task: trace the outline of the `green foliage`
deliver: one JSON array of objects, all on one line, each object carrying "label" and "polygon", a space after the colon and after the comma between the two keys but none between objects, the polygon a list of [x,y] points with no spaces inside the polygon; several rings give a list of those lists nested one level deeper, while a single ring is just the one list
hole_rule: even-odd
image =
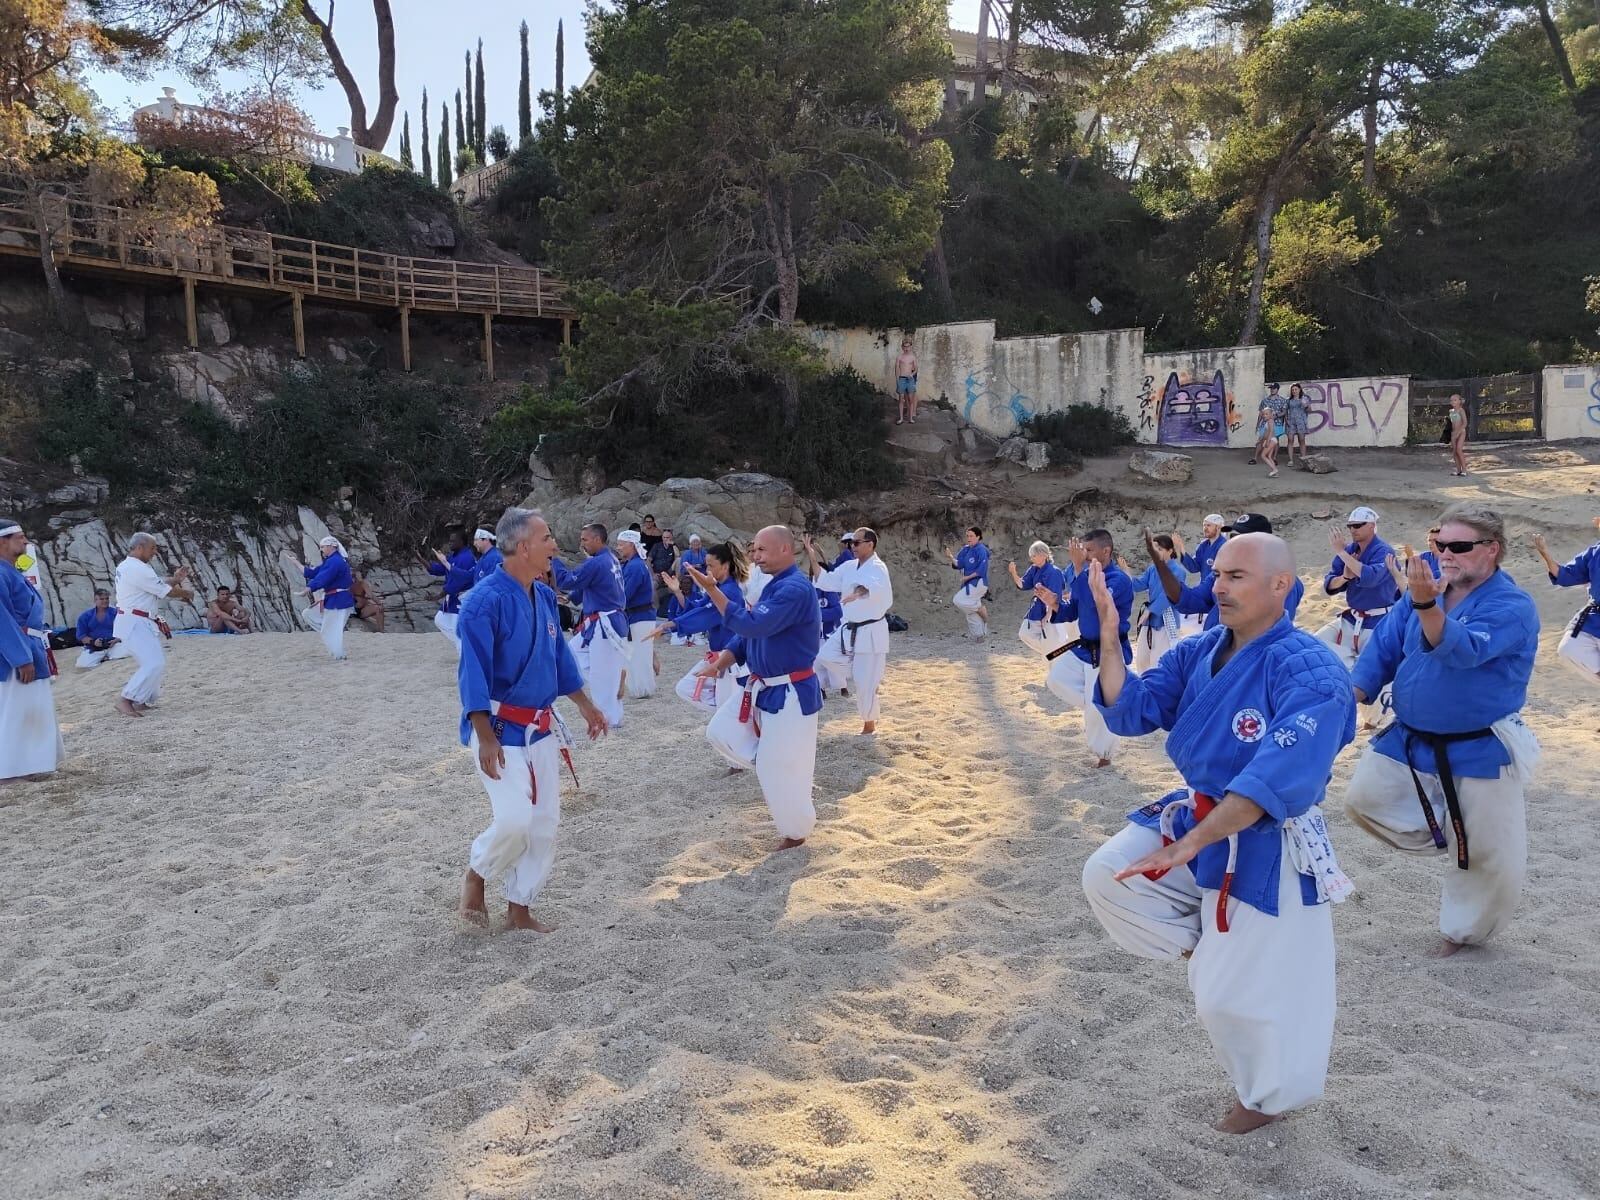
[{"label": "green foliage", "polygon": [[497,163],[508,157],[511,152],[510,140],[505,128],[500,125],[495,125],[488,133],[486,141],[486,148],[488,153]]},{"label": "green foliage", "polygon": [[35,434],[38,454],[44,461],[64,466],[75,458],[84,471],[105,477],[114,488],[160,485],[169,479],[159,420],[148,407],[137,405],[118,393],[113,380],[88,367],[45,382]]},{"label": "green foliage", "polygon": [[488,422],[486,444],[492,463],[509,471],[525,468],[529,454],[574,451],[579,449],[579,441],[565,436],[583,428],[587,417],[582,390],[568,378],[549,388],[522,387],[516,400],[497,409]]},{"label": "green foliage", "polygon": [[1090,404],[1073,404],[1063,410],[1039,414],[1029,419],[1024,426],[1024,433],[1029,440],[1046,442],[1050,449],[1050,462],[1055,465],[1078,465],[1083,458],[1107,456],[1136,441],[1136,433],[1124,412]]},{"label": "green foliage", "polygon": [[328,173],[313,200],[292,206],[285,212],[268,214],[276,232],[376,250],[405,253],[429,252],[417,243],[412,221],[444,218],[460,238],[462,231],[456,208],[420,175],[375,162],[356,174]]},{"label": "green foliage", "polygon": [[886,452],[886,406],[880,393],[864,378],[850,369],[827,372],[801,386],[798,420],[792,430],[784,428],[778,404],[770,402],[747,410],[755,420],[748,441],[773,448],[764,459],[767,471],[789,480],[803,495],[826,498],[866,489],[891,487],[902,480],[902,471]]},{"label": "green foliage", "polygon": [[528,262],[544,262],[547,257],[547,225],[542,206],[546,198],[559,198],[561,191],[559,176],[540,139],[523,140],[507,159],[508,167],[494,191],[490,193],[485,206],[485,234],[494,242],[517,253]]}]

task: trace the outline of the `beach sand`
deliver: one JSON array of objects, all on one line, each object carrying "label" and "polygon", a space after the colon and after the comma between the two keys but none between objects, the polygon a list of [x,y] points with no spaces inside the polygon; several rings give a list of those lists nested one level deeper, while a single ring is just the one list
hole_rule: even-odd
[{"label": "beach sand", "polygon": [[[838,1194],[859,1197],[1580,1197],[1600,1189],[1600,857],[1592,852],[1600,693],[1553,660],[1553,645],[1580,595],[1549,588],[1522,548],[1510,566],[1540,601],[1543,651],[1526,715],[1546,750],[1530,799],[1530,884],[1517,920],[1489,948],[1432,961],[1442,860],[1403,860],[1351,828],[1339,808],[1359,745],[1342,756],[1329,796],[1334,838],[1360,894],[1337,909],[1340,1008],[1326,1098],[1242,1140],[1208,1130],[1232,1096],[1196,1021],[1182,966],[1131,959],[1104,937],[1080,896],[1081,863],[1136,807],[1178,783],[1157,736],[1129,745],[1109,770],[1092,770],[1076,715],[1046,692],[1042,664],[1011,637],[1023,602],[1003,593],[987,646],[937,632],[896,639],[878,738],[862,739],[850,700],[825,707],[816,784],[820,826],[805,848],[780,854],[754,779],[728,776],[704,747],[701,716],[670,694],[697,652],[665,649],[661,694],[629,705],[625,730],[576,754],[582,789],[567,792],[557,869],[535,912],[560,926],[551,936],[478,931],[453,915],[467,847],[489,810],[457,738],[452,651],[439,635],[351,635],[349,663],[330,663],[314,634],[176,638],[162,708],[139,722],[110,709],[131,663],[65,676],[56,685],[70,758],[55,778],[0,789],[5,884],[0,930],[0,1190],[6,1198],[700,1198]],[[1581,461],[1541,482],[1484,480],[1498,501],[1547,527],[1561,555],[1584,546],[1595,470]],[[1420,543],[1439,496],[1364,493],[1386,513],[1385,534]],[[1293,536],[1309,581],[1327,558],[1320,524],[1307,518]],[[923,609],[917,627],[955,631],[956,613]],[[1311,596],[1300,625],[1315,629],[1328,604]]]}]

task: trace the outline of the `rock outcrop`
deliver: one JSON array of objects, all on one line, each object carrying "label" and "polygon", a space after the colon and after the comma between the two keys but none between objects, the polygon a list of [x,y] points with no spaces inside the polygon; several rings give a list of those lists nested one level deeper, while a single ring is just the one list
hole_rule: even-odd
[{"label": "rock outcrop", "polygon": [[1157,482],[1168,483],[1183,483],[1189,481],[1193,474],[1193,459],[1186,455],[1151,449],[1139,449],[1132,454],[1129,461],[1129,469],[1134,473]]}]

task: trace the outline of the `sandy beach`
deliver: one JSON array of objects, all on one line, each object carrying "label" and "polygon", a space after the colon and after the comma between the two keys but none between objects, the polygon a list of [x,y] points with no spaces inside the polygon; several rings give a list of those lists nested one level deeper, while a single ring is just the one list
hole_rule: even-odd
[{"label": "sandy beach", "polygon": [[[1387,538],[1418,543],[1443,501],[1470,488],[1513,515],[1512,572],[1539,600],[1543,649],[1526,715],[1545,751],[1530,797],[1530,883],[1517,919],[1489,948],[1433,961],[1441,861],[1401,860],[1352,828],[1339,809],[1359,744],[1341,756],[1328,802],[1337,846],[1360,893],[1336,910],[1341,1004],[1326,1098],[1243,1140],[1207,1129],[1232,1096],[1196,1021],[1183,970],[1126,957],[1098,930],[1078,887],[1082,862],[1136,807],[1178,783],[1157,736],[1129,745],[1109,770],[1092,770],[1076,715],[1047,693],[1041,663],[1012,637],[1024,603],[1004,584],[989,645],[962,642],[957,615],[920,597],[915,563],[898,561],[915,632],[895,641],[878,738],[862,739],[850,700],[826,705],[815,788],[821,825],[804,849],[780,855],[754,779],[728,776],[704,747],[701,716],[670,694],[696,652],[665,649],[661,694],[629,705],[626,729],[576,756],[582,789],[567,792],[558,867],[536,910],[560,928],[550,937],[477,931],[452,915],[467,847],[489,810],[456,734],[453,652],[438,635],[351,635],[349,663],[328,662],[314,634],[176,638],[161,710],[136,723],[110,708],[131,663],[64,675],[56,686],[69,760],[52,780],[0,788],[5,880],[0,933],[0,1191],[10,1200],[279,1197],[697,1199],[842,1194],[874,1200],[1052,1197],[1579,1197],[1600,1194],[1600,858],[1592,853],[1600,693],[1554,660],[1553,647],[1581,596],[1547,586],[1524,535],[1542,527],[1562,558],[1592,541],[1597,468],[1577,453],[1538,469],[1492,469],[1450,492],[1441,478],[1347,474],[1305,483],[1379,506]],[[1297,512],[1290,532],[1309,586],[1328,556],[1319,498],[1288,483],[1267,513]],[[1212,503],[1203,479],[1173,509],[1189,532]],[[1299,623],[1315,630],[1332,606],[1316,589]]]}]

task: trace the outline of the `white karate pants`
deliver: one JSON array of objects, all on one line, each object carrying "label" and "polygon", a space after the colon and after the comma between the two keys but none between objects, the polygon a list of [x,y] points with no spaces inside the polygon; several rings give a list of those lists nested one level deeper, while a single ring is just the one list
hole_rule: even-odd
[{"label": "white karate pants", "polygon": [[[1352,671],[1361,651],[1375,634],[1377,629],[1359,631],[1359,641],[1357,637],[1358,625],[1336,618],[1318,630],[1315,636],[1333,650],[1347,670]],[[1367,705],[1377,704],[1381,713],[1387,713],[1392,707],[1392,686],[1386,685],[1375,698],[1368,699]]]},{"label": "white karate pants", "polygon": [[1024,620],[1019,627],[1018,636],[1023,645],[1041,656],[1073,639],[1066,636],[1069,625],[1065,623],[1051,623],[1047,620],[1038,621]]},{"label": "white karate pants", "polygon": [[1346,793],[1346,815],[1368,834],[1406,853],[1445,857],[1439,928],[1446,938],[1461,945],[1483,943],[1510,920],[1517,906],[1526,873],[1527,836],[1524,786],[1513,765],[1505,766],[1496,780],[1455,776],[1456,793],[1468,835],[1469,870],[1456,867],[1455,836],[1438,776],[1417,772],[1448,842],[1446,851],[1435,848],[1408,765],[1367,748],[1358,762]]},{"label": "white karate pants", "polygon": [[459,614],[440,611],[435,614],[434,621],[437,629],[451,643],[459,657],[461,650],[461,644],[457,629]]},{"label": "white karate pants", "polygon": [[110,654],[109,650],[99,651],[83,648],[75,663],[76,669],[83,670],[91,669],[107,661]]},{"label": "white karate pants", "polygon": [[0,682],[0,780],[54,772],[65,753],[57,719],[52,684],[48,678],[37,678],[29,684],[19,683],[14,669],[5,680]]},{"label": "white karate pants", "polygon": [[596,628],[588,646],[584,646],[581,633],[573,632],[569,643],[588,687],[591,699],[605,716],[612,729],[620,728],[624,722],[623,702],[619,695],[622,675],[627,661],[626,645],[609,628],[605,633]]},{"label": "white karate pants", "polygon": [[844,681],[852,688],[859,714],[863,721],[878,721],[880,714],[879,689],[886,670],[887,653],[858,650],[852,655],[846,652],[848,631],[842,624],[827,640],[820,649],[816,663],[830,677]]},{"label": "white karate pants", "polygon": [[987,634],[987,623],[977,610],[982,606],[985,589],[982,585],[976,583],[958,590],[952,597],[952,604],[966,616],[968,636],[974,639],[981,639]]},{"label": "white karate pants", "polygon": [[627,698],[636,699],[651,697],[655,694],[657,681],[654,663],[655,642],[645,640],[656,627],[656,621],[652,619],[631,622],[629,626],[630,649],[625,690]]},{"label": "white karate pants", "polygon": [[1323,1095],[1336,1011],[1335,948],[1331,904],[1304,905],[1298,873],[1286,865],[1281,874],[1276,918],[1234,899],[1228,903],[1229,931],[1220,934],[1216,927],[1217,890],[1199,888],[1189,867],[1177,867],[1155,882],[1139,875],[1117,883],[1114,873],[1161,846],[1159,832],[1131,823],[1094,852],[1084,865],[1082,880],[1091,910],[1116,944],[1140,957],[1171,961],[1192,950],[1187,969],[1198,1016],[1211,1041],[1218,1063],[1228,1075],[1243,1106],[1272,1116],[1306,1105]]},{"label": "white karate pants", "polygon": [[347,658],[343,645],[344,632],[355,609],[325,609],[313,605],[301,612],[302,620],[312,629],[318,632],[331,657],[336,660],[343,660]]},{"label": "white karate pants", "polygon": [[167,666],[161,635],[153,621],[127,613],[116,615],[114,622],[114,634],[138,666],[120,695],[134,704],[153,704],[158,697]]},{"label": "white karate pants", "polygon": [[558,738],[552,734],[527,747],[503,746],[505,761],[498,780],[488,778],[477,761],[478,739],[473,733],[469,746],[478,778],[488,796],[492,811],[491,824],[472,842],[469,861],[471,869],[486,880],[503,875],[507,902],[531,907],[548,878],[553,865],[560,814],[560,762]]},{"label": "white karate pants", "polygon": [[[797,689],[789,687],[783,708],[776,714],[753,710],[750,723],[738,722],[739,705],[723,704],[707,725],[706,739],[732,766],[746,769],[753,765],[775,827],[782,837],[800,839],[808,837],[815,825],[816,816],[812,798],[819,714],[802,714]],[[751,737],[757,723],[760,729],[752,746]]]},{"label": "white karate pants", "polygon": [[[724,691],[724,681],[729,679],[730,675],[702,677],[695,673],[708,660],[701,658],[675,685],[675,693],[680,699],[705,712],[715,712]],[[726,684],[728,690],[732,689],[731,681]]]},{"label": "white karate pants", "polygon": [[[849,673],[847,664],[836,666],[824,659],[819,650],[819,656],[813,666],[823,692],[837,691],[849,687]],[[824,649],[828,639],[824,639]]]},{"label": "white karate pants", "polygon": [[1575,635],[1568,631],[1562,638],[1557,648],[1557,654],[1562,661],[1585,677],[1592,684],[1600,683],[1600,638],[1580,631]]},{"label": "white karate pants", "polygon": [[1135,632],[1133,649],[1134,653],[1134,668],[1137,673],[1142,674],[1158,664],[1166,652],[1186,634],[1181,625],[1178,637],[1173,638],[1164,624],[1157,624],[1151,629],[1141,629]]},{"label": "white karate pants", "polygon": [[1065,702],[1082,710],[1084,731],[1090,751],[1099,759],[1110,760],[1114,755],[1121,739],[1110,731],[1104,719],[1092,701],[1094,688],[1098,679],[1098,669],[1069,652],[1054,659],[1047,676],[1047,686],[1052,693]]}]

